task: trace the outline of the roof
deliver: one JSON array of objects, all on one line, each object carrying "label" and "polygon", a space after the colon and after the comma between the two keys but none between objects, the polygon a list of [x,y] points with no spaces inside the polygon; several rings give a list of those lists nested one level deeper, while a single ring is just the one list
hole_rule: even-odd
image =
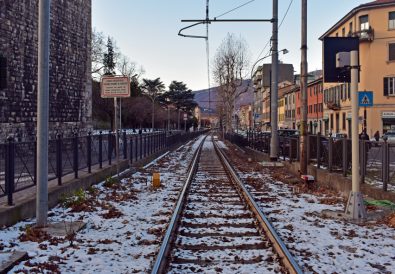
[{"label": "roof", "polygon": [[325,37],[326,37],[340,26],[346,21],[357,13],[361,11],[390,6],[395,6],[395,0],[377,0],[375,1],[370,2],[363,4],[362,4],[353,9],[342,18],[319,38],[321,41]]}]

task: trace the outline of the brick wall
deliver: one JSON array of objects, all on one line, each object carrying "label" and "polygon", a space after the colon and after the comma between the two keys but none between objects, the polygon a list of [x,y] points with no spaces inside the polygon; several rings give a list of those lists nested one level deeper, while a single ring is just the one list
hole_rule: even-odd
[{"label": "brick wall", "polygon": [[[56,0],[51,2],[51,33],[50,56],[50,123],[51,135],[58,131],[68,136],[72,130],[86,131],[91,126],[91,79],[90,74],[91,66],[90,62],[91,20],[91,0]],[[37,109],[38,18],[38,0],[0,0],[0,57],[6,58],[6,88],[0,88],[0,143],[5,136],[18,134],[23,137],[30,138],[34,137],[35,133]]]}]

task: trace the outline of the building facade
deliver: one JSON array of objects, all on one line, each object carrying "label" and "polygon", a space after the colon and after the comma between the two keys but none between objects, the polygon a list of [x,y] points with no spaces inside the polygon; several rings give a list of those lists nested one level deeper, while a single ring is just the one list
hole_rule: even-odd
[{"label": "building facade", "polygon": [[[359,132],[365,128],[369,136],[373,136],[377,130],[381,135],[389,130],[395,130],[395,0],[377,0],[357,7],[352,10],[341,19],[324,34],[319,38],[322,40],[326,37],[344,37],[348,36],[359,37],[359,41],[360,81],[358,85],[358,91],[372,91],[374,96],[373,101],[373,107],[360,108],[359,113]],[[349,86],[348,83],[344,83],[334,84],[324,83],[324,119],[326,122],[326,132],[336,132],[345,133],[349,135],[351,130],[351,106]]]},{"label": "building facade", "polygon": [[[307,117],[308,133],[315,134],[319,132],[322,134],[324,134],[323,103],[323,79],[322,77],[308,83],[307,90],[307,99],[308,103],[307,110]],[[302,114],[301,111],[301,104],[302,98],[301,94],[300,87],[296,88],[291,91],[295,93],[296,103],[295,105],[296,109],[296,122],[297,128],[299,128]]]},{"label": "building facade", "polygon": [[[271,87],[271,64],[264,64],[261,66],[259,66],[253,75],[253,80],[255,92],[254,99],[253,110],[255,119],[254,125],[261,130],[270,130],[271,110],[270,85]],[[278,74],[279,98],[281,98],[280,89],[285,86],[291,85],[294,81],[294,70],[292,64],[286,64],[280,63],[278,67]]]},{"label": "building facade", "polygon": [[[50,129],[53,137],[56,132],[66,134],[77,131],[85,131],[91,127],[91,92],[92,88],[91,79],[91,1],[70,0],[66,1],[51,1],[50,68],[50,106],[49,113]],[[38,0],[25,1],[21,0],[1,0],[0,6],[0,138],[13,135],[23,140],[34,138],[36,133],[37,107],[38,38]]]}]

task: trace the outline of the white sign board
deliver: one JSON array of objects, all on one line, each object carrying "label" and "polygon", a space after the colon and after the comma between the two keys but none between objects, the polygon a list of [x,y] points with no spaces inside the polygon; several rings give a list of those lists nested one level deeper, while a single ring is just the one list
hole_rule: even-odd
[{"label": "white sign board", "polygon": [[394,112],[384,111],[386,112],[382,112],[382,118],[395,118],[395,112]]},{"label": "white sign board", "polygon": [[127,97],[130,97],[130,82],[129,77],[117,76],[104,76],[106,77],[102,77],[101,84],[101,97],[104,98]]},{"label": "white sign board", "polygon": [[183,120],[186,121],[187,119],[187,114],[184,114],[183,116]]}]

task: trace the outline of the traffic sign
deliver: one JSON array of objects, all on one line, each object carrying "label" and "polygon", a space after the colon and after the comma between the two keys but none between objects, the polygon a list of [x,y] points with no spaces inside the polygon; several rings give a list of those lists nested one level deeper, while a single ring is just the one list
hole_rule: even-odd
[{"label": "traffic sign", "polygon": [[358,94],[358,103],[360,107],[369,107],[373,106],[373,92],[371,91],[359,91]]},{"label": "traffic sign", "polygon": [[101,97],[104,98],[125,97],[130,97],[130,82],[129,77],[119,76],[103,76],[101,82]]}]

